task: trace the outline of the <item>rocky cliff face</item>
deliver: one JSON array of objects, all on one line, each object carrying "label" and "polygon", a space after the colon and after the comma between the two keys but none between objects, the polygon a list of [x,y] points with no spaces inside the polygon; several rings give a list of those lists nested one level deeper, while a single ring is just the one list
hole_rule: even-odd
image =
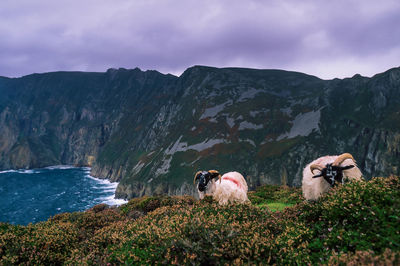
[{"label": "rocky cliff face", "polygon": [[300,73],[275,70],[260,70],[233,68],[221,69],[197,66],[188,69],[179,78],[154,71],[111,69],[104,73],[61,72],[32,75],[16,79],[0,78],[0,146],[0,168],[30,168],[58,164],[90,165],[94,176],[119,181],[117,196],[126,198],[155,194],[194,194],[192,180],[194,173],[200,169],[217,169],[221,172],[235,170],[243,172],[251,188],[265,183],[279,184],[286,181],[289,185],[300,185],[302,169],[308,162],[321,155],[349,152],[353,154],[366,177],[400,173],[400,69],[396,68],[370,78],[356,76],[346,79],[323,80]]}]

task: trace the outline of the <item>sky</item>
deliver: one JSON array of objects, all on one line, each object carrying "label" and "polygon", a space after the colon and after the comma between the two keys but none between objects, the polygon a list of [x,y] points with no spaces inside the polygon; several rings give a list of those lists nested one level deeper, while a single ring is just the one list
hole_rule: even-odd
[{"label": "sky", "polygon": [[263,69],[280,69],[303,72],[326,79],[350,77],[356,74],[370,76],[400,65],[400,1],[396,0],[278,0],[110,0],[0,0],[0,76],[17,77],[29,74],[57,71],[86,71],[103,72],[110,68],[130,68],[150,69],[179,76],[186,69],[194,65],[205,65],[219,67],[243,67]]}]

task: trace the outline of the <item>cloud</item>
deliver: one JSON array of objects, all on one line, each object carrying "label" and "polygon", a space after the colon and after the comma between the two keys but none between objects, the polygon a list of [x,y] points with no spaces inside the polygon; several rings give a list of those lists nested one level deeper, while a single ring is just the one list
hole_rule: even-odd
[{"label": "cloud", "polygon": [[134,1],[116,0],[112,1],[104,0],[57,0],[20,1],[4,0],[0,3],[0,76],[19,76],[32,73],[62,70],[103,71],[111,67],[151,69],[178,74],[193,65],[230,66],[295,70],[327,78],[352,76],[356,73],[371,75],[399,65],[400,29],[399,2],[390,0],[382,2],[370,1],[323,1],[311,0],[265,1],[257,0],[249,1],[227,0],[216,1],[174,0],[138,0]]}]

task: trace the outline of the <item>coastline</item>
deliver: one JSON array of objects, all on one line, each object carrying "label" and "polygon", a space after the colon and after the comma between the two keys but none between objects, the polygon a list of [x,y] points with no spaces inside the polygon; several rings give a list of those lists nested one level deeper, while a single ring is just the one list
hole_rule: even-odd
[{"label": "coastline", "polygon": [[[98,178],[90,175],[91,167],[87,166],[63,165],[51,165],[53,166],[42,167],[44,168],[21,169],[14,169],[4,170],[0,171],[0,174],[10,173],[29,174],[34,174],[41,173],[45,170],[56,170],[79,169],[84,169],[85,178],[91,179],[95,181],[101,185],[106,186],[106,189],[102,188],[104,192],[113,192],[112,196],[97,198],[103,203],[112,206],[119,206],[128,202],[127,200],[116,198],[115,195],[116,189],[119,183],[117,182],[111,182],[107,179]],[[90,207],[86,209],[90,209]]]},{"label": "coastline", "polygon": [[96,181],[100,184],[107,185],[105,186],[109,186],[110,189],[113,189],[113,196],[105,197],[103,197],[103,203],[104,203],[111,206],[119,206],[128,202],[128,201],[124,199],[116,198],[115,195],[116,189],[119,183],[120,182],[111,182],[107,179],[103,179],[94,177],[90,175],[91,169],[91,167],[76,167],[84,169],[85,173],[85,177]]}]

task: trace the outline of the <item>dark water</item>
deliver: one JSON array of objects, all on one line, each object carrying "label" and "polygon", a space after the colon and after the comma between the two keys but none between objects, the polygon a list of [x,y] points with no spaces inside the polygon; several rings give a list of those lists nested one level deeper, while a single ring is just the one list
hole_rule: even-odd
[{"label": "dark water", "polygon": [[33,223],[46,220],[51,216],[60,213],[66,212],[83,211],[97,204],[106,203],[110,205],[120,204],[124,201],[114,199],[114,195],[117,183],[111,183],[106,180],[95,179],[89,175],[90,168],[78,168],[67,166],[55,166],[41,169],[27,170],[13,170],[0,172],[0,222],[6,222],[25,225],[29,223]]}]

